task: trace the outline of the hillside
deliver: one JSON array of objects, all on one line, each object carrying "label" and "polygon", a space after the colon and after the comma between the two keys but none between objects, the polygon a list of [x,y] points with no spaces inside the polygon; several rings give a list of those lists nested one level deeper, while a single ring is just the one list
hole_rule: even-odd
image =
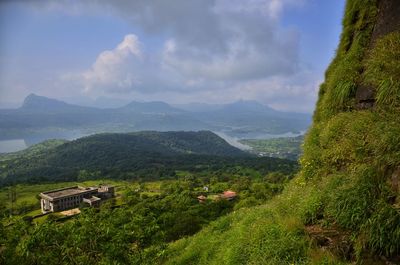
[{"label": "hillside", "polygon": [[312,127],[306,135],[300,173],[290,184],[284,193],[260,208],[243,209],[220,219],[193,237],[177,241],[170,246],[162,262],[167,264],[400,264],[400,120],[399,116],[400,110],[400,2],[395,0],[348,0],[343,21],[343,30],[336,56],[326,72],[325,82],[321,85]]},{"label": "hillside", "polygon": [[256,165],[260,168],[264,167],[272,171],[279,168],[291,170],[296,167],[296,163],[277,159],[261,159],[252,157],[248,154],[230,145],[224,140],[210,131],[190,132],[160,132],[148,131],[124,134],[98,134],[55,145],[51,145],[47,148],[30,148],[41,150],[36,152],[27,151],[8,155],[12,159],[4,159],[0,164],[3,169],[0,174],[2,185],[23,182],[61,181],[72,181],[78,178],[93,178],[100,177],[121,178],[150,178],[154,179],[171,177],[175,176],[175,170],[200,170],[210,168],[222,168],[227,167]]}]

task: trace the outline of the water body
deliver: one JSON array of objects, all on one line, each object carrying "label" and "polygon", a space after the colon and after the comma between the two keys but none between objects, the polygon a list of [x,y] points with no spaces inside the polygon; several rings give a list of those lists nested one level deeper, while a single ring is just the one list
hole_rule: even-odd
[{"label": "water body", "polygon": [[222,138],[231,145],[238,148],[242,150],[250,150],[253,148],[249,146],[241,143],[238,141],[240,140],[239,138],[230,136],[223,132],[213,132]]},{"label": "water body", "polygon": [[249,146],[241,143],[240,144],[239,140],[246,139],[266,139],[281,138],[296,137],[302,135],[304,135],[306,131],[302,131],[298,133],[289,132],[281,134],[275,134],[259,133],[255,133],[241,134],[240,137],[228,135],[226,132],[213,132],[228,142],[229,144],[242,150],[250,150],[253,148]]},{"label": "water body", "polygon": [[0,140],[0,153],[7,153],[20,151],[25,149],[33,145],[44,141],[50,139],[59,139],[74,140],[81,137],[87,136],[87,134],[84,134],[79,131],[73,130],[74,131],[51,132],[46,132],[32,135],[23,139]]},{"label": "water body", "polygon": [[14,139],[12,140],[1,140],[0,143],[0,153],[6,153],[19,151],[24,149],[28,147],[24,139]]}]

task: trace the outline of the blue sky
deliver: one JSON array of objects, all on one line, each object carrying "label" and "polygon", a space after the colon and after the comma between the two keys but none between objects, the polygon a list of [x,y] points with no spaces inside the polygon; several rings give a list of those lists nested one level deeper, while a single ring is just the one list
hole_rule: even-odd
[{"label": "blue sky", "polygon": [[315,0],[190,0],[82,1],[17,1],[1,2],[0,7],[0,108],[18,106],[27,94],[32,93],[65,100],[72,103],[93,105],[100,101],[122,104],[132,100],[146,101],[160,100],[172,103],[204,102],[209,103],[226,103],[241,99],[256,100],[282,110],[309,112],[313,110],[319,85],[323,80],[324,71],[332,58],[338,43],[344,6],[344,1],[332,0],[319,1]]}]

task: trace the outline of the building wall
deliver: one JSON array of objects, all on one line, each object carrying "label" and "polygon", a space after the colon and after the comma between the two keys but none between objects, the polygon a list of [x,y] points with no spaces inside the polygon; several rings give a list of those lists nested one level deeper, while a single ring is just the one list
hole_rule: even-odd
[{"label": "building wall", "polygon": [[55,212],[78,207],[82,203],[84,198],[90,199],[93,196],[98,196],[102,199],[110,198],[114,196],[114,187],[110,186],[102,186],[98,189],[90,190],[81,193],[63,197],[59,198],[55,198],[52,200],[42,197],[41,202],[41,206],[42,212],[49,212],[47,211]]}]

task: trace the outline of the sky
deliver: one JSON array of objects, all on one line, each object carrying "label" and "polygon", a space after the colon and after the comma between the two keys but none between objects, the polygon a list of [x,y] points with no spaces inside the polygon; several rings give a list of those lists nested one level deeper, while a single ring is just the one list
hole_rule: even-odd
[{"label": "sky", "polygon": [[163,101],[173,104],[182,104],[194,102],[217,104],[233,102],[239,100],[256,100],[279,110],[303,112],[313,112],[319,85],[323,80],[325,71],[333,57],[339,40],[345,0],[128,0],[110,1],[102,0],[84,1],[64,0],[52,1],[48,0],[34,1],[15,0],[0,2],[0,108],[18,107],[26,96],[31,93],[67,101],[74,104],[112,106],[121,105],[133,101]]}]

